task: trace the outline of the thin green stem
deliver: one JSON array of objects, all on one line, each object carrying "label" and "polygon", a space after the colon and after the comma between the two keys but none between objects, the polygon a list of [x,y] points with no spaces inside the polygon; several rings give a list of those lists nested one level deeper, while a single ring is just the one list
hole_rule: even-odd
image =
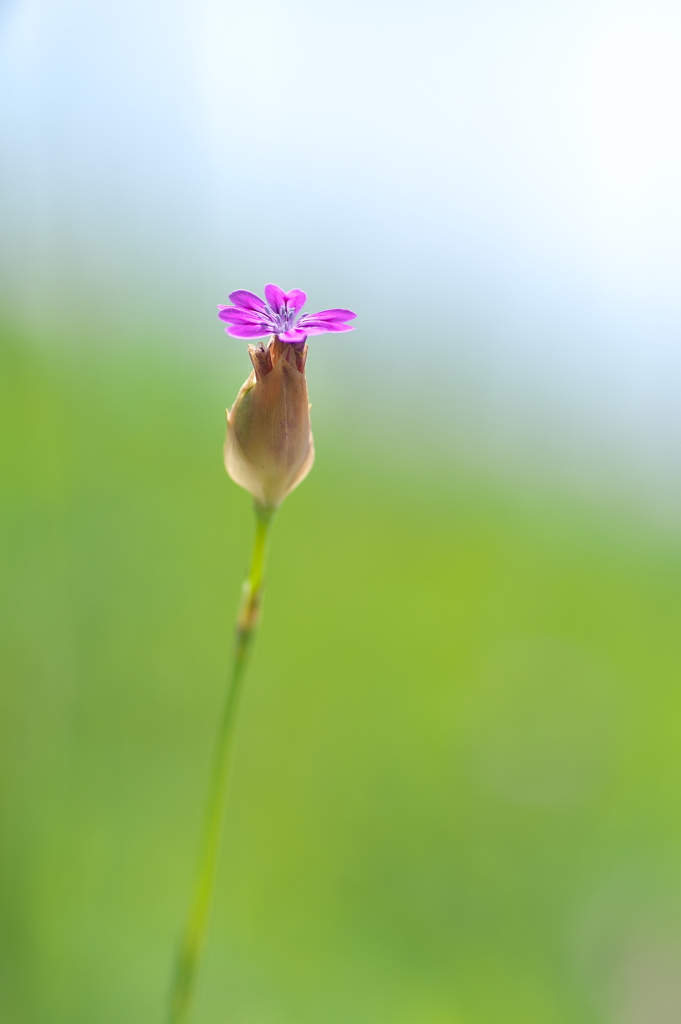
[{"label": "thin green stem", "polygon": [[178,954],[172,981],[169,1024],[187,1024],[212,901],[227,791],[235,725],[246,664],[257,626],[262,597],[264,568],[269,527],[274,512],[256,504],[256,529],[250,571],[244,583],[237,619],[233,662],[218,739],[203,827],[197,870],[190,908]]}]

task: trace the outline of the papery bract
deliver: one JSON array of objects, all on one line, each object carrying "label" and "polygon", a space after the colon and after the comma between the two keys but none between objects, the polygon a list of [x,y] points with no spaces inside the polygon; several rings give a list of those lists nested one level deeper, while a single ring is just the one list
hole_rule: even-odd
[{"label": "papery bract", "polygon": [[310,424],[308,392],[304,373],[307,347],[302,345],[286,345],[275,337],[268,347],[261,343],[249,346],[249,353],[254,368],[241,389],[227,417],[228,425],[224,451],[225,468],[235,482],[249,491],[262,508],[273,509],[308,475],[314,461],[314,447]]}]

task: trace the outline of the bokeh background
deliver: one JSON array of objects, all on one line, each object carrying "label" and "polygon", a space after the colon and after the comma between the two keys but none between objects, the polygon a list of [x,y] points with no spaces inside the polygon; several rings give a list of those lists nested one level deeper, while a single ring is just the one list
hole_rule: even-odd
[{"label": "bokeh background", "polygon": [[104,5],[88,0],[6,0],[0,8],[1,221],[0,416],[2,483],[2,781],[0,1017],[4,1024],[162,1024],[171,961],[189,890],[238,594],[251,543],[250,498],[227,481],[220,462],[225,410],[249,370],[244,344],[224,336],[214,311],[237,286],[259,291],[267,281],[308,290],[310,310],[345,305],[359,312],[356,333],[312,339],[308,366],[318,463],[275,522],[264,619],[244,702],[214,916],[196,1007],[195,1024],[673,1024],[681,1020],[681,545],[679,535],[681,267],[681,17],[677,4],[650,0],[462,2],[140,0]]}]

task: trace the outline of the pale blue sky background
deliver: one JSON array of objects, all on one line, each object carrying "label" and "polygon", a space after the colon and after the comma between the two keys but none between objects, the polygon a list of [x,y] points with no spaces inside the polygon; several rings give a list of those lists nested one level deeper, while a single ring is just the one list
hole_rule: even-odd
[{"label": "pale blue sky background", "polygon": [[[570,478],[621,480],[651,503],[678,501],[681,445],[681,138],[681,10],[676,3],[579,0],[568,5],[536,2],[308,3],[126,0],[111,6],[88,0],[14,0],[1,10],[0,89],[3,147],[4,308],[45,339],[91,330],[94,343],[109,344],[150,331],[201,351],[230,343],[213,322],[213,309],[235,286],[259,290],[267,280],[308,290],[311,309],[339,305],[358,309],[360,330],[343,341],[343,360],[332,338],[314,342],[319,377],[345,389],[358,365],[387,382],[395,407],[411,403],[410,415],[459,448],[469,443],[500,463],[537,460]],[[367,386],[351,402],[369,403]]]}]

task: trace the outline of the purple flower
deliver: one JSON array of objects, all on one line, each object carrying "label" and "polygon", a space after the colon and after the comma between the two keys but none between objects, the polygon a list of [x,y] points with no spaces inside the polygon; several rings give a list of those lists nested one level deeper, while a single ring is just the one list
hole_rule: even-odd
[{"label": "purple flower", "polygon": [[330,309],[315,313],[300,313],[307,297],[303,291],[296,289],[285,292],[275,284],[267,284],[264,289],[267,303],[250,291],[238,290],[229,294],[232,306],[218,306],[220,319],[227,323],[226,332],[236,338],[255,339],[274,334],[283,342],[304,342],[308,335],[347,332],[355,329],[344,322],[356,318],[355,312],[344,309]]}]

